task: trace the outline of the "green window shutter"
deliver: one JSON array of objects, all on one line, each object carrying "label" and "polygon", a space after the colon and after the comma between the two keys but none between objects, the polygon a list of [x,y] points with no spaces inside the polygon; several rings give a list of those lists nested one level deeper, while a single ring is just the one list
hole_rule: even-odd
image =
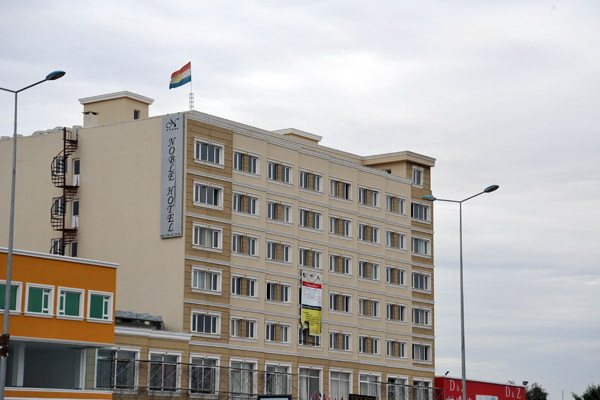
[{"label": "green window shutter", "polygon": [[[16,309],[16,303],[17,297],[18,287],[14,285],[11,285],[10,310],[15,311]],[[5,299],[5,291],[6,285],[4,284],[0,284],[0,309],[4,309]]]},{"label": "green window shutter", "polygon": [[65,300],[66,304],[64,307],[64,315],[71,316],[80,316],[80,308],[81,294],[77,292],[65,292]]},{"label": "green window shutter", "polygon": [[[17,298],[18,286],[12,285],[11,286],[11,287],[10,310],[15,311],[16,309],[16,302]],[[5,291],[6,285],[4,284],[0,284],[0,309],[4,309],[5,299]]]},{"label": "green window shutter", "polygon": [[105,306],[105,296],[92,294],[90,297],[90,313],[89,317],[97,319],[107,319],[108,313],[108,308],[107,304],[109,303],[107,300]]},{"label": "green window shutter", "polygon": [[27,312],[34,312],[41,313],[42,311],[43,293],[43,289],[39,288],[31,287],[30,286],[28,296],[28,305]]},{"label": "green window shutter", "polygon": [[[17,292],[19,289],[18,287],[14,285],[10,285],[10,309],[14,312],[17,308]],[[2,283],[1,285],[0,283],[0,309],[4,310],[4,296],[6,296],[6,284]]]}]

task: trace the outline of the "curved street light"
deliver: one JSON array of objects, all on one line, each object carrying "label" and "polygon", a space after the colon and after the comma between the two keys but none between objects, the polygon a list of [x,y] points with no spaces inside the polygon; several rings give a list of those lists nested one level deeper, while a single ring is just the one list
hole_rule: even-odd
[{"label": "curved street light", "polygon": [[464,300],[463,277],[463,256],[462,223],[462,203],[467,201],[482,194],[494,192],[500,187],[494,184],[486,187],[483,191],[468,197],[462,200],[441,199],[430,195],[421,197],[422,199],[430,201],[438,201],[455,203],[459,203],[459,223],[460,257],[460,295],[461,317],[461,348],[462,382],[462,400],[467,400],[466,389],[466,368],[465,345],[464,311]]},{"label": "curved street light", "polygon": [[15,197],[16,175],[17,136],[17,116],[18,94],[21,92],[46,81],[56,80],[64,76],[65,72],[60,70],[51,72],[42,80],[18,90],[13,90],[0,87],[0,90],[6,91],[14,94],[14,121],[13,144],[12,175],[10,213],[8,253],[7,260],[7,276],[5,286],[4,319],[3,323],[2,344],[3,350],[0,362],[0,400],[4,400],[7,366],[8,346],[9,344],[8,339],[10,307],[11,284],[12,270],[13,247],[14,231],[14,215]]}]

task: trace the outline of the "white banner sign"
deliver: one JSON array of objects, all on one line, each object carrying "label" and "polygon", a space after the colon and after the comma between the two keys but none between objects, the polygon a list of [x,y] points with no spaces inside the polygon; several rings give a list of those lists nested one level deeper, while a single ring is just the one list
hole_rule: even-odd
[{"label": "white banner sign", "polygon": [[162,120],[161,177],[161,190],[160,235],[162,239],[182,236],[183,204],[183,174],[184,128],[184,114],[180,113],[163,116]]}]

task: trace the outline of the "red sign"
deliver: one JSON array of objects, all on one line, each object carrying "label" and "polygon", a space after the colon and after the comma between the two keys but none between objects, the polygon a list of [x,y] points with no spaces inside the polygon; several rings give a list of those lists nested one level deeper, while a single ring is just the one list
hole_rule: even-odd
[{"label": "red sign", "polygon": [[[525,387],[519,385],[501,384],[467,380],[467,400],[525,400]],[[441,389],[443,393],[442,400],[462,400],[462,379],[442,377],[435,377],[435,386]]]}]

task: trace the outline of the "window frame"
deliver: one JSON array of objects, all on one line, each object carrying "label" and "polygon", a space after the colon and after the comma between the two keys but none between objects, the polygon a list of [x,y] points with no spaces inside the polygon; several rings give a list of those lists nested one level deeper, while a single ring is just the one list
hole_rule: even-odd
[{"label": "window frame", "polygon": [[[195,206],[213,209],[223,210],[224,196],[224,186],[216,184],[209,182],[194,180],[193,183],[193,205]],[[201,202],[201,195],[200,191],[202,187],[206,187],[208,189],[218,190],[217,200],[217,204],[211,204],[207,202]],[[208,200],[208,193],[207,191],[206,197]],[[213,196],[214,199],[214,193]]]},{"label": "window frame", "polygon": [[[64,319],[83,320],[84,316],[85,290],[83,289],[67,287],[59,286],[57,289],[57,308],[56,317],[60,319]],[[79,293],[79,310],[78,315],[74,316],[64,314],[66,306],[66,293]],[[60,304],[63,293],[65,294],[64,306],[62,309]],[[60,313],[63,312],[63,314]]]},{"label": "window frame", "polygon": [[[87,321],[94,322],[109,323],[113,323],[114,309],[114,293],[101,291],[88,290],[87,303]],[[92,296],[105,296],[109,298],[108,305],[108,311],[107,318],[97,318],[91,316],[91,302]]]},{"label": "window frame", "polygon": [[[33,316],[53,318],[54,314],[54,305],[55,287],[51,285],[47,285],[34,283],[26,283],[25,311],[24,314],[27,316]],[[42,293],[42,307],[40,312],[34,311],[29,311],[30,289],[39,289],[43,290],[48,289],[49,291],[47,302],[48,304],[47,311],[49,312],[44,312],[44,293]],[[12,287],[12,281],[11,284]]]},{"label": "window frame", "polygon": [[[196,249],[206,250],[207,251],[222,252],[223,246],[223,227],[219,226],[210,225],[197,223],[193,223],[192,230],[192,247]],[[196,229],[206,229],[212,231],[210,235],[211,237],[211,245],[214,241],[214,236],[216,232],[218,239],[218,246],[216,247],[212,245],[210,246],[204,246],[199,243],[196,243]]]},{"label": "window frame", "polygon": [[[11,281],[11,288],[16,286],[15,305],[15,310],[9,310],[9,313],[13,315],[20,315],[22,310],[22,297],[23,293],[22,291],[23,287],[23,283],[19,281]],[[6,280],[0,280],[0,285],[4,285],[6,291]],[[5,311],[3,306],[0,310],[1,312]],[[4,296],[1,301],[6,301]],[[5,296],[6,292],[3,292]]]},{"label": "window frame", "polygon": [[412,168],[412,184],[419,187],[423,187],[424,185],[424,181],[425,169],[422,167],[418,167],[420,166],[413,165]]},{"label": "window frame", "polygon": [[[221,318],[222,316],[220,312],[205,310],[195,309],[190,310],[190,333],[194,335],[198,335],[210,337],[217,337],[221,335]],[[201,332],[197,330],[194,330],[194,318],[200,315],[207,317],[215,318],[214,325],[211,321],[211,326],[214,326],[216,332]]]},{"label": "window frame", "polygon": [[[190,287],[193,293],[194,292],[210,294],[215,294],[220,295],[222,292],[222,270],[207,267],[192,265],[191,274],[191,282]],[[213,277],[210,278],[211,284],[210,283],[211,288],[208,289],[197,287],[194,284],[196,280],[195,278],[195,274],[200,272],[209,273],[207,274],[216,275],[216,289],[212,290],[213,282]]]},{"label": "window frame", "polygon": [[[198,137],[194,137],[194,162],[200,164],[221,168],[224,168],[225,150],[225,145],[221,143],[203,139]],[[218,158],[219,158],[218,162],[210,161],[208,155],[208,148],[207,151],[207,160],[202,160],[202,152],[201,145],[213,146],[216,150],[216,148],[220,149]]]},{"label": "window frame", "polygon": [[[431,257],[431,240],[426,238],[413,236],[411,239],[411,253],[416,256],[427,257]],[[424,252],[421,252],[421,243],[424,244]],[[415,243],[418,245],[415,247]],[[417,252],[415,248],[416,247]]]}]

